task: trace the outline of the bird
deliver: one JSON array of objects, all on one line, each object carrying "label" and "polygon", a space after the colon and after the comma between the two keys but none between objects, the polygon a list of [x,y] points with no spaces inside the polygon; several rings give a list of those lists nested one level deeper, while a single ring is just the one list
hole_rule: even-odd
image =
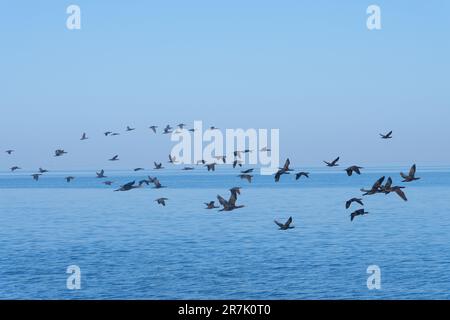
[{"label": "bird", "polygon": [[169,161],[167,162],[174,164],[176,164],[176,157],[171,155],[170,153],[168,156],[169,157]]},{"label": "bird", "polygon": [[158,204],[160,204],[164,206],[166,205],[166,201],[170,199],[167,198],[159,198],[155,200]]},{"label": "bird", "polygon": [[17,166],[14,166],[9,169],[13,172],[17,170],[20,170],[21,168]]},{"label": "bird", "polygon": [[88,138],[86,134],[87,133],[83,133],[81,139],[79,140],[87,140]]},{"label": "bird", "polygon": [[253,172],[255,170],[252,168],[250,169],[249,169],[241,171],[242,174],[248,174]]},{"label": "bird", "polygon": [[54,156],[57,157],[63,156],[63,155],[68,153],[62,149],[58,149],[56,150],[55,151],[55,152]]},{"label": "bird", "polygon": [[370,213],[368,211],[367,213],[364,209],[360,209],[358,210],[357,210],[352,213],[351,212],[350,218],[351,216],[351,221],[353,221],[356,216],[362,216]]},{"label": "bird", "polygon": [[157,130],[158,126],[153,125],[149,127],[155,134],[156,132],[156,128]]},{"label": "bird", "polygon": [[66,183],[69,183],[74,179],[76,178],[72,176],[68,176],[66,178],[65,176],[65,180],[68,182]]},{"label": "bird", "polygon": [[140,171],[146,170],[143,168],[139,168],[141,167],[133,169],[135,172]]},{"label": "bird", "polygon": [[409,201],[408,200],[403,190],[401,190],[405,188],[401,186],[392,186],[393,182],[391,177],[389,177],[385,185],[383,187],[382,185],[381,191],[385,193],[386,194],[388,194],[392,192],[396,193],[399,197],[405,201]]},{"label": "bird", "polygon": [[401,176],[404,180],[401,182],[410,182],[415,181],[420,179],[419,177],[415,177],[416,171],[416,164],[414,164],[411,168],[408,174],[409,175],[407,175],[402,172],[400,174]]},{"label": "bird", "polygon": [[118,191],[127,191],[137,188],[141,187],[140,186],[136,186],[135,183],[135,181],[131,181],[133,182],[129,182],[123,185],[118,189],[114,190],[115,192]]},{"label": "bird", "polygon": [[103,133],[105,134],[103,135],[107,136],[112,134],[114,132],[108,131],[107,131]]},{"label": "bird", "polygon": [[380,134],[382,140],[383,139],[392,139],[392,137],[393,131],[388,132],[390,133],[384,134]]},{"label": "bird", "polygon": [[215,169],[216,163],[212,163],[211,164],[207,164],[204,166],[208,168],[206,169],[209,171],[215,171]]},{"label": "bird", "polygon": [[162,163],[158,163],[154,162],[154,167],[155,165],[154,169],[160,170],[158,169],[164,169],[164,167],[162,167]]},{"label": "bird", "polygon": [[385,176],[384,176],[380,178],[375,182],[370,190],[362,189],[361,188],[361,192],[365,193],[362,196],[371,195],[382,192],[382,184],[384,181],[385,180]]},{"label": "bird", "polygon": [[185,167],[181,170],[187,171],[194,170],[194,168],[192,167]]},{"label": "bird", "polygon": [[218,130],[220,129],[214,126],[210,126],[209,130]]},{"label": "bird", "polygon": [[246,179],[250,184],[252,181],[253,175],[247,174],[241,174],[237,176],[241,178],[242,179]]},{"label": "bird", "polygon": [[110,161],[119,161],[119,156],[118,155],[114,155],[111,159],[108,160]]},{"label": "bird", "polygon": [[168,125],[164,128],[163,133],[163,134],[167,134],[172,133],[172,129],[174,129],[169,125]]},{"label": "bird", "polygon": [[35,173],[37,174],[33,174],[31,175],[34,180],[37,181],[40,179],[38,178],[42,175],[39,173]]},{"label": "bird", "polygon": [[362,167],[360,167],[355,165],[350,167],[344,170],[346,171],[348,176],[352,176],[353,173],[355,173],[359,175],[361,174],[360,170],[364,168]]},{"label": "bird", "polygon": [[156,178],[151,179],[151,181],[154,185],[154,188],[157,189],[161,188],[165,188],[165,186],[162,186],[159,180],[155,177]]},{"label": "bird", "polygon": [[346,202],[346,206],[345,204],[346,209],[349,209],[352,204],[353,203],[355,202],[361,205],[361,206],[365,206],[364,205],[361,198],[353,198],[347,201]]},{"label": "bird", "polygon": [[223,207],[220,211],[232,211],[236,209],[239,209],[244,207],[244,205],[236,205],[237,195],[240,194],[240,189],[239,187],[235,187],[231,189],[230,190],[231,195],[228,201],[219,195],[217,195],[217,200],[218,198],[219,202]]},{"label": "bird", "polygon": [[264,147],[260,149],[260,152],[269,152],[272,150],[266,147]]},{"label": "bird", "polygon": [[234,160],[233,163],[233,168],[237,168],[235,167],[239,165],[241,168],[242,166],[242,162],[238,160]]},{"label": "bird", "polygon": [[206,209],[211,209],[220,208],[220,206],[215,206],[215,201],[211,201],[208,203],[204,203],[206,206],[205,210]]},{"label": "bird", "polygon": [[106,178],[105,174],[104,176],[104,172],[103,168],[100,172],[96,172],[97,178]]},{"label": "bird", "polygon": [[274,220],[274,223],[279,226],[279,230],[285,230],[292,229],[295,227],[291,225],[293,221],[293,219],[294,218],[290,217],[289,218],[284,224],[279,222],[276,220]]},{"label": "bird", "polygon": [[339,166],[339,164],[337,163],[340,159],[340,157],[337,157],[336,159],[331,162],[324,161],[324,162],[328,167],[332,167]]},{"label": "bird", "polygon": [[297,174],[296,172],[295,179],[298,180],[303,176],[306,176],[304,177],[309,178],[309,172],[298,172]]},{"label": "bird", "polygon": [[281,175],[285,174],[289,174],[289,171],[293,171],[293,170],[289,168],[290,164],[290,162],[289,157],[285,162],[284,166],[277,171],[275,175],[275,182],[279,182]]},{"label": "bird", "polygon": [[176,126],[180,129],[183,129],[186,125],[187,124],[181,123]]},{"label": "bird", "polygon": [[196,164],[196,165],[203,164],[203,165],[207,163],[206,162],[203,158],[202,160],[198,160]]},{"label": "bird", "polygon": [[6,154],[10,155],[15,151],[13,150],[6,150],[5,153],[8,153]]},{"label": "bird", "polygon": [[48,171],[48,170],[41,168],[39,168],[39,173],[44,174],[42,173],[47,173]]},{"label": "bird", "polygon": [[221,160],[225,165],[226,161],[226,156],[215,156],[214,158],[219,161]]},{"label": "bird", "polygon": [[116,136],[120,135],[120,133],[111,133],[111,136]]},{"label": "bird", "polygon": [[127,132],[133,131],[136,129],[129,126],[127,126],[126,129]]},{"label": "bird", "polygon": [[103,181],[102,183],[108,186],[110,186],[115,182],[111,181],[107,180],[109,181]]}]

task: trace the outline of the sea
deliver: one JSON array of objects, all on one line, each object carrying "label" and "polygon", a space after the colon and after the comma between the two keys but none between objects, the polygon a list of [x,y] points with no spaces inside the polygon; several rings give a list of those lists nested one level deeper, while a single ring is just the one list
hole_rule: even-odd
[{"label": "sea", "polygon": [[[93,171],[48,172],[35,182],[30,176],[31,172],[0,172],[0,299],[285,299],[289,300],[308,299],[450,299],[450,167],[418,167],[419,181],[402,184],[399,172],[408,168],[385,167],[364,169],[361,175],[347,176],[343,169],[301,168],[310,172],[310,178],[295,179],[294,174],[283,175],[279,183],[274,182],[273,176],[262,176],[255,170],[252,184],[238,177],[239,170],[218,166],[216,172],[208,172],[201,166],[192,171],[183,171],[178,168],[137,172],[111,171],[105,173],[114,184],[110,187],[102,184]],[[370,188],[380,176],[392,177],[395,185],[404,186],[408,201],[404,201],[395,194],[380,194],[362,197],[360,189]],[[229,212],[205,209],[204,203],[217,199],[217,195],[229,198],[229,189],[238,186],[243,187],[236,203],[246,207]],[[156,189],[149,186],[125,192],[113,192],[117,187],[130,181],[145,179],[148,175],[157,177],[166,188]],[[347,211],[345,201],[354,197],[361,197],[368,214],[350,221],[350,214],[361,207],[355,203]],[[285,222],[289,217],[293,218],[293,229],[280,230],[273,220]],[[166,206],[159,205],[154,199],[168,197]],[[76,178],[68,184],[63,177],[72,175]],[[76,266],[78,270],[75,275],[70,266]]]}]

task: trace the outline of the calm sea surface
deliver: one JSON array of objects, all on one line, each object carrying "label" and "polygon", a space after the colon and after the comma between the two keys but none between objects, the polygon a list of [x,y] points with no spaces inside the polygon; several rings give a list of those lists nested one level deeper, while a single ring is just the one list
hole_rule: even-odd
[{"label": "calm sea surface", "polygon": [[[401,183],[397,168],[382,168],[367,170],[360,176],[347,177],[342,170],[311,170],[311,178],[295,181],[293,175],[282,177],[281,183],[275,184],[272,177],[255,175],[252,185],[236,177],[237,172],[220,167],[215,173],[207,173],[204,168],[190,172],[175,170],[150,171],[140,174],[121,172],[105,172],[116,185],[155,174],[167,188],[156,190],[148,187],[127,192],[113,192],[114,187],[105,186],[89,172],[70,172],[77,178],[69,184],[62,178],[70,174],[62,172],[45,174],[38,183],[33,181],[28,173],[0,173],[0,299],[14,298],[53,299],[247,299],[450,299],[450,168],[419,168],[418,175],[423,179],[409,184]],[[409,202],[404,202],[394,194],[365,197],[365,209],[371,213],[350,222],[350,211],[345,209],[345,200],[361,194],[360,187],[370,187],[381,175],[392,176],[396,185],[405,185]],[[242,186],[242,193],[238,200],[245,208],[227,213],[204,209],[203,203],[216,199],[217,193],[229,198],[228,188]],[[81,268],[81,290],[71,291],[66,288],[66,269],[71,264]],[[370,264],[381,267],[381,290],[368,290],[366,283]],[[296,229],[280,231],[272,220],[285,221],[289,216],[293,217]],[[159,197],[169,197],[166,207],[159,206],[154,200]]]}]

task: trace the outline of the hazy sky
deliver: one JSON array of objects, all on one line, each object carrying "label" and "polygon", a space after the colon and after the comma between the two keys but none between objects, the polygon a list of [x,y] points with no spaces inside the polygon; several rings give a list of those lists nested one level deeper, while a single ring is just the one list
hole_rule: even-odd
[{"label": "hazy sky", "polygon": [[[375,165],[450,164],[449,140],[450,136],[450,1],[262,1],[239,0],[217,1],[24,1],[16,0],[2,6],[0,13],[1,58],[0,63],[0,172],[15,164],[33,170],[40,166],[56,169],[151,167],[154,160],[165,161],[172,144],[168,137],[151,133],[147,126],[183,123],[191,124],[195,119],[222,128],[280,128],[282,158],[289,154],[295,165],[318,165],[339,155],[345,164]],[[370,32],[366,27],[366,9],[371,3],[381,6],[382,30]],[[67,30],[66,25],[66,9],[71,3],[81,6],[81,30]],[[378,133],[394,130],[394,140],[381,142]],[[56,148],[64,148],[70,153],[59,160],[51,156]],[[107,130],[122,132],[120,137],[105,138],[102,133]],[[121,162],[114,165],[105,160],[116,154],[121,156]],[[132,133],[124,134],[127,124],[138,129]],[[17,149],[15,156],[7,156],[2,150]],[[82,132],[88,132],[89,141],[79,141]]]}]

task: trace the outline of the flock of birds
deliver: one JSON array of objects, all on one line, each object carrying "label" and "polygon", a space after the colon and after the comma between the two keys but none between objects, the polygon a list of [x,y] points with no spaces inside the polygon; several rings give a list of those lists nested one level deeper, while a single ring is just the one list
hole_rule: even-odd
[{"label": "flock of birds", "polygon": [[[376,181],[370,189],[361,188],[362,196],[368,196],[378,194],[385,194],[396,193],[402,200],[407,201],[403,186],[395,186],[391,177],[386,180],[384,175]],[[241,193],[241,187],[234,187],[229,189],[230,195],[228,199],[217,194],[217,200],[220,205],[216,205],[216,201],[205,202],[205,210],[217,209],[228,212],[245,207],[242,205],[237,205],[236,202]],[[215,171],[216,166],[220,163],[227,164],[232,164],[233,168],[242,167],[241,156],[254,150],[234,150],[234,158],[232,162],[227,162],[226,156],[218,156],[214,157],[218,162],[208,163],[201,159],[196,165],[203,165],[209,171]],[[114,190],[116,192],[124,192],[151,185],[156,189],[165,188],[161,183],[157,177],[149,177],[136,183],[136,180],[127,183]],[[290,168],[291,164],[288,157],[283,167],[279,168],[274,177],[275,182],[279,182],[282,176],[288,175],[294,170]],[[416,176],[416,165],[414,164],[411,168],[408,174],[401,172],[402,182],[408,183],[421,179]],[[254,176],[252,174],[255,169],[251,169],[241,170],[238,177],[251,183]],[[294,228],[293,224],[293,218],[289,217],[285,223],[281,223],[275,220],[274,221],[280,230],[288,230]],[[361,175],[362,167],[354,165],[344,169],[349,177],[354,174]],[[163,129],[162,134],[170,134],[177,130],[184,130],[186,125],[182,123],[175,128],[168,125]],[[364,207],[363,199],[355,197],[346,201],[345,206],[347,210],[355,203]],[[365,215],[369,213],[363,207],[349,214],[352,222],[356,217]],[[49,171],[40,167],[38,172],[31,175],[35,181],[39,181],[40,177]],[[330,161],[324,161],[325,165],[330,168],[339,166],[340,157]],[[298,180],[303,177],[309,178],[311,173],[302,171],[295,173],[295,179]],[[54,151],[54,157],[60,157],[68,153],[63,149],[58,149]],[[103,169],[96,173],[97,179],[108,179]],[[166,206],[166,202],[170,199],[162,197],[154,200],[160,205]],[[393,138],[391,130],[388,134],[380,134],[381,139],[387,140]],[[154,170],[160,170],[164,169],[163,164],[154,162]],[[109,131],[105,131],[104,136],[115,136],[120,135],[120,133]],[[169,154],[169,163],[173,164],[177,164],[177,160],[175,156]],[[115,183],[110,180],[105,180],[101,183],[111,186]],[[109,161],[115,162],[120,160],[118,155],[114,155]],[[68,176],[64,179],[69,183],[76,178],[73,176]],[[270,148],[264,147],[257,151],[260,152],[270,152]],[[82,141],[89,139],[86,133],[83,133],[80,139]],[[13,172],[21,169],[19,166],[14,166],[9,169]],[[137,129],[127,126],[125,132],[130,132]],[[149,127],[156,135],[158,126]],[[4,151],[9,155],[13,155],[14,149]],[[194,167],[183,167],[182,170],[194,170]],[[146,170],[143,168],[134,168],[135,172]],[[220,129],[212,126],[208,130],[217,130]],[[187,129],[192,133],[195,129]]]}]

